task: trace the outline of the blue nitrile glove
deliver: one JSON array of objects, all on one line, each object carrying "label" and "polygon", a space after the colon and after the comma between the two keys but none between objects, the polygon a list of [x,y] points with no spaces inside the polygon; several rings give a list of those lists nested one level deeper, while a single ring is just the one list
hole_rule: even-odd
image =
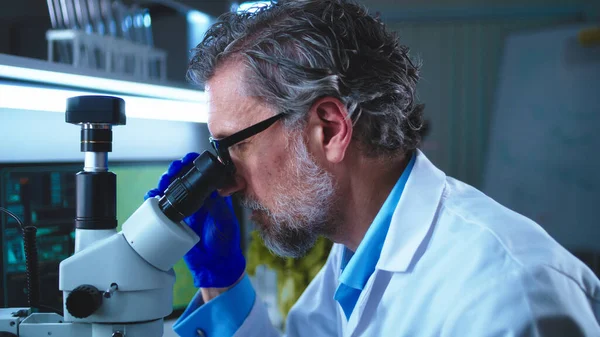
[{"label": "blue nitrile glove", "polygon": [[[186,218],[184,220],[201,239],[184,257],[186,263],[193,276],[195,286],[199,288],[222,288],[231,286],[238,280],[245,270],[246,262],[240,247],[240,231],[238,222],[234,214],[230,197],[222,197],[215,191],[205,200],[204,204],[197,212]],[[183,167],[190,167],[191,163],[200,155],[196,153],[189,153],[180,160],[173,161],[166,172],[161,176],[157,189],[152,189],[145,195],[144,200],[151,197],[162,196],[169,185],[182,171]]]}]

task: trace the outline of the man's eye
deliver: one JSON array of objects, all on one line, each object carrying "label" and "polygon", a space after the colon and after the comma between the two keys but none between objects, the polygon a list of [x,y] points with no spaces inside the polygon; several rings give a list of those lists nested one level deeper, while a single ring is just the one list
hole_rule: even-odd
[{"label": "man's eye", "polygon": [[248,143],[250,142],[246,141],[242,141],[242,142],[235,144],[231,147],[233,150],[238,151],[243,151]]}]

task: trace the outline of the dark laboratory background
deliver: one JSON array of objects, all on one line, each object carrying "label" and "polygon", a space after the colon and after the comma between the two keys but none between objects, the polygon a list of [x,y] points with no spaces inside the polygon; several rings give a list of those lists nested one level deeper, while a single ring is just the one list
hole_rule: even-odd
[{"label": "dark laboratory background", "polygon": [[[404,0],[366,0],[359,2],[378,14],[423,63],[419,99],[426,104],[428,130],[422,149],[441,170],[478,188],[501,203],[535,220],[563,245],[600,273],[600,228],[597,211],[600,200],[600,132],[600,4],[594,0]],[[63,305],[58,286],[58,263],[73,253],[74,174],[82,169],[83,155],[78,151],[79,129],[64,122],[64,116],[47,107],[53,104],[34,92],[17,98],[11,90],[35,87],[50,90],[91,90],[82,83],[47,77],[43,71],[156,85],[164,89],[165,98],[169,89],[199,90],[186,84],[185,75],[191,49],[200,41],[204,32],[220,13],[246,9],[249,3],[220,0],[162,0],[128,1],[103,0],[22,0],[1,2],[0,11],[0,204],[37,226],[42,280],[42,302],[55,307]],[[170,162],[190,152],[207,149],[208,130],[202,121],[161,117],[145,118],[143,110],[128,120],[128,125],[115,127],[114,151],[109,155],[110,167],[118,176],[118,219],[120,224],[142,203],[145,192],[154,186]],[[307,272],[293,279],[292,295],[282,294],[286,263],[261,261],[261,250],[252,245],[252,226],[243,210],[237,209],[243,227],[245,251],[254,249],[254,283],[266,301],[275,324],[281,323],[291,302],[281,301],[282,297],[295,299],[309,280]],[[16,222],[3,214],[0,223],[0,307],[26,306],[23,244]],[[195,291],[184,265],[179,263],[174,309],[183,309]],[[108,59],[98,42],[110,39],[121,42],[121,58]],[[111,89],[101,88],[96,92],[152,97],[156,94],[133,93],[117,86]],[[85,42],[74,48],[74,35]],[[136,58],[140,50],[146,50],[146,59]],[[168,145],[159,145],[161,139],[169,139]],[[174,98],[173,109],[180,107]]]}]

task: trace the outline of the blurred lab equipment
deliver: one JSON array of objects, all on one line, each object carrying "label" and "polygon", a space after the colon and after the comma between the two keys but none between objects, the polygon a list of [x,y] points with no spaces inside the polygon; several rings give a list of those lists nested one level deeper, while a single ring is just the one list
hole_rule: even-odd
[{"label": "blurred lab equipment", "polygon": [[199,209],[206,197],[228,179],[228,172],[214,156],[206,151],[195,160],[190,168],[174,179],[160,198],[148,198],[123,225],[121,232],[116,232],[116,175],[108,170],[108,152],[112,152],[112,125],[125,125],[125,108],[123,99],[104,96],[78,96],[69,99],[67,105],[66,122],[81,125],[81,152],[85,153],[84,169],[75,176],[76,201],[75,206],[75,241],[74,254],[61,262],[59,288],[64,294],[64,314],[39,312],[39,282],[37,270],[36,227],[29,225],[31,218],[20,219],[11,212],[3,209],[18,223],[24,235],[28,274],[29,307],[0,309],[0,335],[15,336],[85,336],[158,337],[163,335],[163,318],[171,313],[175,278],[172,266],[198,242],[198,236],[181,220]]},{"label": "blurred lab equipment", "polygon": [[152,32],[152,22],[149,10],[136,5],[129,7],[118,0],[47,0],[49,15],[52,27],[46,34],[49,61],[69,64],[79,68],[92,69],[114,74],[131,76],[135,80],[151,80],[164,81],[166,77],[166,51],[154,47]]},{"label": "blurred lab equipment", "polygon": [[[269,312],[269,316],[274,326],[283,328],[283,324],[290,310],[317,274],[325,264],[332,246],[332,242],[324,237],[319,238],[315,244],[303,258],[283,258],[272,254],[261,239],[258,231],[252,231],[248,253],[248,264],[247,271],[249,275],[254,277],[255,287]],[[274,282],[269,282],[270,273],[275,273]]]},{"label": "blurred lab equipment", "polygon": [[100,16],[104,23],[106,27],[106,34],[113,37],[117,37],[117,23],[115,19],[114,15],[112,11],[112,5],[110,0],[99,0],[100,12]]}]

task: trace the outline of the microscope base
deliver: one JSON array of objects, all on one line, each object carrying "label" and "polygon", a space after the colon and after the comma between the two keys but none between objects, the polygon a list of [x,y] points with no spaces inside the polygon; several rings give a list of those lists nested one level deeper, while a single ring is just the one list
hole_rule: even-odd
[{"label": "microscope base", "polygon": [[0,333],[4,332],[11,333],[18,337],[45,337],[49,336],[64,337],[162,337],[164,330],[164,323],[163,319],[140,323],[116,323],[112,324],[86,323],[80,323],[64,322],[60,315],[52,313],[34,313],[25,318],[14,317],[12,313],[21,310],[29,310],[26,308],[8,308],[0,310]]}]

